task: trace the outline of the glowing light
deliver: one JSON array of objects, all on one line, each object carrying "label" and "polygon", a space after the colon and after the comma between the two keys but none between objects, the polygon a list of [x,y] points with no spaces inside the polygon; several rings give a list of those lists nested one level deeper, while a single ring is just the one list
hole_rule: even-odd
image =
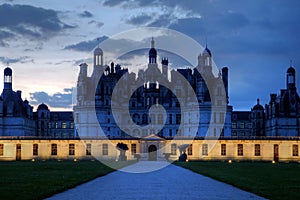
[{"label": "glowing light", "polygon": [[232,162],[232,160],[229,160],[228,163],[231,164]]},{"label": "glowing light", "polygon": [[272,163],[273,164],[277,163],[273,160]]},{"label": "glowing light", "polygon": [[30,160],[33,162],[35,162],[35,159]]},{"label": "glowing light", "polygon": [[74,162],[77,162],[79,160],[75,159],[74,158]]},{"label": "glowing light", "polygon": [[187,162],[189,162],[188,158],[186,161]]}]

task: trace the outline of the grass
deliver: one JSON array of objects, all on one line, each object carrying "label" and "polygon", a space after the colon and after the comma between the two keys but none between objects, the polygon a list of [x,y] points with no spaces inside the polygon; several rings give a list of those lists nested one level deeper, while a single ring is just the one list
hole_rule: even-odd
[{"label": "grass", "polygon": [[[80,161],[76,162],[70,161],[35,161],[37,162],[26,161],[14,162],[0,162],[0,199],[41,199],[52,196],[52,195],[66,190],[93,179],[97,177],[103,176],[115,170],[97,161]],[[120,168],[133,163],[131,162],[122,162],[115,164]]]},{"label": "grass", "polygon": [[175,162],[175,164],[212,178],[232,185],[242,189],[256,194],[269,199],[300,199],[300,163],[279,163],[273,164],[270,162],[234,162],[230,164],[226,162],[204,162],[198,161],[196,162],[189,162],[185,163],[181,162]]}]

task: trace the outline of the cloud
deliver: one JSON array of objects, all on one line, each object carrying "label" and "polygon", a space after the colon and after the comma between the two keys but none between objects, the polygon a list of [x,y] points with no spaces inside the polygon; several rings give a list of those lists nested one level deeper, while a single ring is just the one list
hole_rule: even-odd
[{"label": "cloud", "polygon": [[94,20],[92,20],[87,23],[89,24],[94,24],[99,28],[103,26],[105,24],[103,22],[99,22]]},{"label": "cloud", "polygon": [[27,56],[22,56],[24,57],[12,58],[4,57],[0,57],[0,62],[5,65],[7,64],[16,63],[27,63],[29,62],[34,63],[34,60]]},{"label": "cloud", "polygon": [[83,41],[76,44],[69,45],[64,48],[64,50],[70,50],[81,51],[88,52],[92,50],[100,43],[108,38],[107,36],[101,36],[103,37],[96,38],[92,40],[87,41]]},{"label": "cloud", "polygon": [[60,20],[58,16],[58,12],[53,10],[41,8],[36,7],[28,5],[18,5],[2,4],[0,7],[0,31],[2,31],[2,34],[0,32],[0,37],[2,35],[2,39],[11,39],[15,36],[34,38],[47,39],[51,37],[61,31],[65,29],[73,28],[75,27],[64,23]]},{"label": "cloud", "polygon": [[81,13],[80,12],[79,16],[85,18],[89,18],[93,17],[93,14],[88,11],[85,11]]},{"label": "cloud", "polygon": [[33,92],[35,93],[30,93],[30,98],[29,103],[35,106],[36,106],[42,103],[44,103],[48,105],[53,108],[72,108],[72,88],[64,88],[64,91],[61,93],[59,92],[52,95],[50,95],[47,93],[43,91]]},{"label": "cloud", "polygon": [[153,18],[153,17],[147,14],[141,14],[137,16],[134,16],[126,20],[126,23],[134,25],[145,25],[150,22]]}]

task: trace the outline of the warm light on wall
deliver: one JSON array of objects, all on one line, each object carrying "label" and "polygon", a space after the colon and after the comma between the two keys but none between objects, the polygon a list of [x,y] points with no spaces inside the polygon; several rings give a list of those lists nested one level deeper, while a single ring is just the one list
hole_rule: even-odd
[{"label": "warm light on wall", "polygon": [[229,160],[228,163],[231,164],[232,162],[232,160]]}]

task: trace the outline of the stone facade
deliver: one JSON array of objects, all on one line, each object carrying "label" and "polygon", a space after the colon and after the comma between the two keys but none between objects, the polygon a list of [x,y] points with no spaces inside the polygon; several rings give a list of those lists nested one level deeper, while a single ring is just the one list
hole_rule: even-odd
[{"label": "stone facade", "polygon": [[[188,144],[187,155],[187,160],[224,160],[241,161],[245,160],[260,161],[300,161],[299,152],[299,147],[300,143],[298,138],[283,139],[275,138],[271,138],[263,140],[259,139],[246,140],[232,139],[208,140],[200,139],[191,140],[184,138],[178,140],[164,139],[154,135],[151,135],[144,138],[127,140],[121,139],[108,140],[104,138],[102,139],[94,139],[50,140],[41,138],[37,139],[30,139],[22,140],[15,138],[0,140],[0,160],[29,160],[33,159],[40,160],[53,159],[58,160],[71,159],[84,160],[88,159],[92,160],[96,159],[103,160],[117,160],[120,153],[116,148],[117,143],[123,143],[127,145],[129,149],[126,154],[128,160],[135,160],[139,154],[141,160],[166,160],[166,158],[172,160],[177,160],[180,154],[178,146]],[[151,151],[155,149],[158,151]]]},{"label": "stone facade", "polygon": [[[111,137],[125,137],[129,135],[135,137],[143,137],[155,133],[160,136],[166,137],[183,136],[231,136],[231,118],[232,106],[228,105],[228,68],[223,68],[219,75],[215,76],[212,71],[212,55],[210,50],[206,47],[202,53],[198,56],[198,66],[193,69],[179,69],[170,71],[171,78],[169,77],[168,58],[163,58],[161,62],[161,68],[157,63],[157,52],[154,45],[154,40],[152,39],[149,54],[149,62],[147,68],[139,70],[138,75],[113,63],[109,66],[103,64],[103,52],[100,48],[96,48],[94,52],[94,65],[91,77],[87,77],[87,63],[81,64],[77,85],[77,104],[74,108],[75,122],[79,136],[101,136],[105,135]],[[121,82],[124,89],[117,92],[120,97],[111,105],[113,93],[117,84]],[[159,104],[166,110],[165,118],[159,107],[154,107]],[[113,116],[112,106],[119,111],[117,116]],[[196,102],[191,101],[193,93],[195,94]],[[129,103],[121,100],[126,98],[130,99]],[[187,86],[182,80],[183,77],[187,82]],[[125,115],[128,109],[130,116]],[[143,128],[148,126],[151,122],[151,127]],[[149,113],[152,108],[153,113]],[[200,109],[200,113],[195,111]],[[164,128],[160,128],[164,123]]]}]

